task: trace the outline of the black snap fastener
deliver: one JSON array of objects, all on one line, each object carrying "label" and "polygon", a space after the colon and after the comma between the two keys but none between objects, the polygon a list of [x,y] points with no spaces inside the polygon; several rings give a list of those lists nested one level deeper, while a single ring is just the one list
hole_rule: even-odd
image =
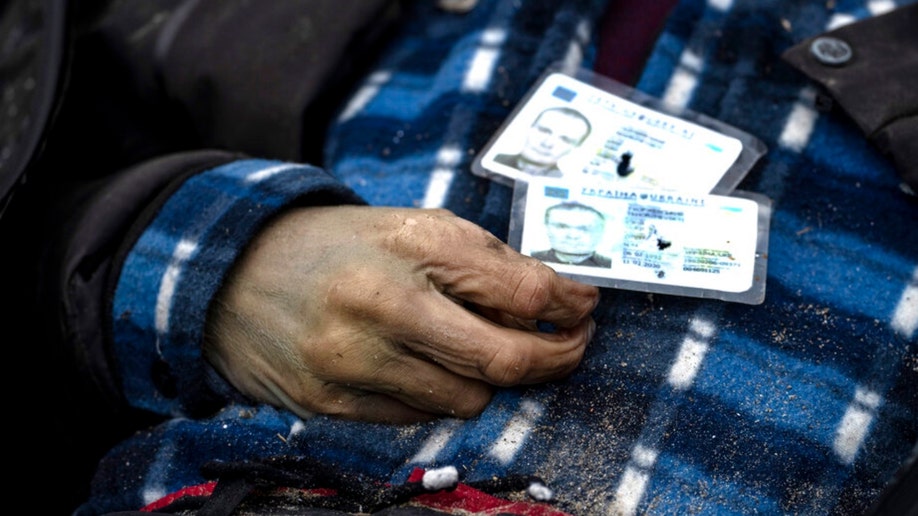
[{"label": "black snap fastener", "polygon": [[823,64],[833,66],[839,66],[848,62],[853,56],[853,52],[849,44],[839,38],[824,36],[814,39],[810,46],[810,51],[817,60]]}]

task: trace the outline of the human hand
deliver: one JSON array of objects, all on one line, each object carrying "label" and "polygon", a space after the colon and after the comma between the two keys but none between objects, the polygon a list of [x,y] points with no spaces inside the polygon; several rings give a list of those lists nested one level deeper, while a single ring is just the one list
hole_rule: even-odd
[{"label": "human hand", "polygon": [[[353,206],[300,208],[285,213],[261,232],[238,262],[209,313],[205,355],[232,384],[251,397],[307,415],[316,412],[369,421],[410,422],[445,415],[468,418],[481,412],[492,396],[493,387],[549,381],[569,374],[579,363],[596,326],[590,316],[600,297],[596,288],[561,277],[540,261],[520,254],[477,225],[442,210]],[[558,330],[551,333],[537,331],[536,321],[552,322]]]}]

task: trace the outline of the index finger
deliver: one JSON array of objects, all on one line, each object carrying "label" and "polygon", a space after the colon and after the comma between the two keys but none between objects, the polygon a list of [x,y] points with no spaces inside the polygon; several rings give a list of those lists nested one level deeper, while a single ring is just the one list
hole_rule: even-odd
[{"label": "index finger", "polygon": [[502,311],[513,317],[549,322],[561,328],[570,328],[582,323],[592,313],[599,301],[599,288],[561,276],[539,260],[521,254],[483,229],[469,222],[457,218],[454,234],[439,233],[440,245],[430,248],[430,254],[427,258],[428,276],[446,295],[486,307]]}]

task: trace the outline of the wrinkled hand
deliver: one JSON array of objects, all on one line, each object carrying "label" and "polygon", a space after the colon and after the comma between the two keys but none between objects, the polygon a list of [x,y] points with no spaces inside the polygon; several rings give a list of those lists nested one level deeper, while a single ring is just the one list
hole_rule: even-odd
[{"label": "wrinkled hand", "polygon": [[[445,415],[468,418],[481,412],[493,394],[493,387],[535,383],[560,378],[576,368],[596,326],[590,316],[598,300],[598,289],[562,277],[538,260],[519,254],[480,227],[443,210],[349,206],[303,208],[287,212],[261,232],[236,265],[210,313],[204,354],[233,385],[253,398],[287,408],[304,416],[317,412],[370,421],[409,422]],[[536,321],[553,322],[557,332],[538,332]]]}]

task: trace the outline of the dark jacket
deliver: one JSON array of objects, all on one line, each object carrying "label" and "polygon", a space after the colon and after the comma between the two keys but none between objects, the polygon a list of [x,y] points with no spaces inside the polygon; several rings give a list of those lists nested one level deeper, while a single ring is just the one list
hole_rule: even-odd
[{"label": "dark jacket", "polygon": [[[88,477],[103,452],[126,435],[165,416],[155,411],[128,407],[112,344],[111,310],[120,269],[129,250],[170,196],[188,186],[189,177],[254,156],[287,161],[318,162],[323,132],[357,68],[373,58],[372,44],[382,40],[397,11],[397,2],[283,2],[268,10],[244,1],[194,1],[122,2],[103,0],[9,0],[0,7],[0,65],[4,119],[0,125],[0,237],[4,243],[2,257],[4,324],[17,339],[9,355],[18,373],[39,381],[51,397],[15,396],[16,411],[46,423],[23,428],[12,441],[27,445],[60,471],[59,491],[48,502],[67,508],[86,497]],[[321,195],[320,203],[362,202],[319,168],[298,168],[302,189],[288,196]],[[159,375],[166,391],[180,389],[201,402],[184,407],[191,413],[206,414],[218,405],[205,386],[171,385],[176,374],[160,363]],[[233,247],[239,250],[275,206],[238,230]],[[233,45],[248,45],[257,40],[271,50],[258,54],[232,51]],[[297,37],[288,26],[310,27],[307,37]]]}]

